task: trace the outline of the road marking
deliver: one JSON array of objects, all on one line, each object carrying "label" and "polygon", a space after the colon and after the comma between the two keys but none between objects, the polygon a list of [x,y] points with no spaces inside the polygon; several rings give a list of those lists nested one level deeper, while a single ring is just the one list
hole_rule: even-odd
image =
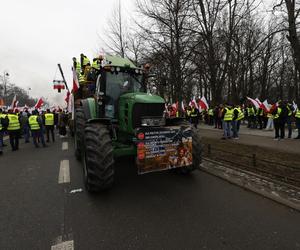
[{"label": "road marking", "polygon": [[68,150],[68,142],[63,142],[62,145],[62,150],[65,151],[63,150]]},{"label": "road marking", "polygon": [[59,173],[58,182],[60,184],[65,183],[69,183],[70,181],[70,173],[69,164],[69,160],[62,160],[60,163],[60,169]]},{"label": "road marking", "polygon": [[51,250],[74,250],[74,241],[72,240],[68,241],[62,242],[61,243],[51,246]]}]

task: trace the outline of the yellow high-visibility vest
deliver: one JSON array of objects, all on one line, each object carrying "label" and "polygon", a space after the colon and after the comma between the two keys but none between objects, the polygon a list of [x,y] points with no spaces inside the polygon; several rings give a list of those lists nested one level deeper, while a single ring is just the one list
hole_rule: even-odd
[{"label": "yellow high-visibility vest", "polygon": [[278,119],[280,114],[282,111],[282,110],[279,106],[277,109],[277,113],[275,114],[274,119]]},{"label": "yellow high-visibility vest", "polygon": [[76,71],[79,75],[81,71],[81,65],[79,61],[77,59],[76,61]]},{"label": "yellow high-visibility vest", "polygon": [[224,116],[224,121],[232,121],[233,119],[233,115],[234,109],[225,108],[226,112]]},{"label": "yellow high-visibility vest", "polygon": [[94,60],[96,61],[93,61],[92,65],[92,69],[93,68],[97,70],[100,70],[100,62],[98,60]]},{"label": "yellow high-visibility vest", "polygon": [[197,117],[197,114],[195,109],[193,107],[190,114],[191,117]]},{"label": "yellow high-visibility vest", "polygon": [[9,120],[9,124],[7,129],[8,131],[19,130],[20,128],[20,124],[18,115],[12,114],[8,114],[7,116]]},{"label": "yellow high-visibility vest", "polygon": [[242,120],[244,118],[244,114],[240,107],[235,109],[238,110],[238,116],[236,120]]},{"label": "yellow high-visibility vest", "polygon": [[249,107],[251,108],[247,108],[248,116],[256,115],[255,114],[255,112],[253,107]]},{"label": "yellow high-visibility vest", "polygon": [[30,129],[33,130],[39,130],[40,128],[40,126],[37,120],[38,116],[36,115],[32,115],[29,117],[29,121]]},{"label": "yellow high-visibility vest", "polygon": [[90,64],[90,60],[85,56],[84,55],[83,62],[83,66],[86,66],[89,62]]},{"label": "yellow high-visibility vest", "polygon": [[295,117],[300,119],[300,109],[297,109],[296,114],[295,112]]},{"label": "yellow high-visibility vest", "polygon": [[0,130],[1,132],[3,128],[1,122],[1,117],[3,119],[7,116],[4,114],[0,114]]},{"label": "yellow high-visibility vest", "polygon": [[48,126],[53,126],[54,124],[54,114],[50,113],[46,113],[45,116],[45,125]]}]

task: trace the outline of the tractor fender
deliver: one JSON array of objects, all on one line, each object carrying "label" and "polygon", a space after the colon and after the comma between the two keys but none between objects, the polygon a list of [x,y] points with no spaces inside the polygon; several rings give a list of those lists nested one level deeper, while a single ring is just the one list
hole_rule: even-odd
[{"label": "tractor fender", "polygon": [[89,98],[81,100],[81,106],[83,110],[84,114],[84,116],[86,120],[95,119],[97,118],[96,109],[96,103],[94,98]]}]

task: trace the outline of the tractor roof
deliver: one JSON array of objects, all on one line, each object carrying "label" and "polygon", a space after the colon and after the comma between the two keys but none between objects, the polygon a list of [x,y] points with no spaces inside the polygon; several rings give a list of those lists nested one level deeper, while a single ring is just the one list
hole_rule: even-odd
[{"label": "tractor roof", "polygon": [[125,67],[135,69],[137,68],[129,59],[120,57],[118,56],[114,56],[106,55],[105,57],[106,61],[106,65],[108,65],[116,67]]}]

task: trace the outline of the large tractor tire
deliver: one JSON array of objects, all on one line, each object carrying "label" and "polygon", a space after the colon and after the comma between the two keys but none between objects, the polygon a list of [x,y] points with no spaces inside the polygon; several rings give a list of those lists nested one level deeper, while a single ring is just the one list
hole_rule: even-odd
[{"label": "large tractor tire", "polygon": [[113,148],[111,139],[109,131],[105,125],[101,124],[93,123],[95,124],[87,124],[85,131],[84,143],[85,147],[84,156],[84,178],[86,188],[90,192],[97,192],[111,188],[114,180],[114,167]]},{"label": "large tractor tire", "polygon": [[179,172],[184,175],[189,174],[195,170],[199,168],[202,161],[202,143],[201,138],[197,129],[193,127],[192,130],[192,151],[193,163],[191,166],[178,168]]},{"label": "large tractor tire", "polygon": [[82,153],[84,134],[85,122],[85,118],[83,109],[79,108],[75,110],[75,122],[74,120],[75,128],[75,155],[76,159],[80,161],[82,158]]}]

